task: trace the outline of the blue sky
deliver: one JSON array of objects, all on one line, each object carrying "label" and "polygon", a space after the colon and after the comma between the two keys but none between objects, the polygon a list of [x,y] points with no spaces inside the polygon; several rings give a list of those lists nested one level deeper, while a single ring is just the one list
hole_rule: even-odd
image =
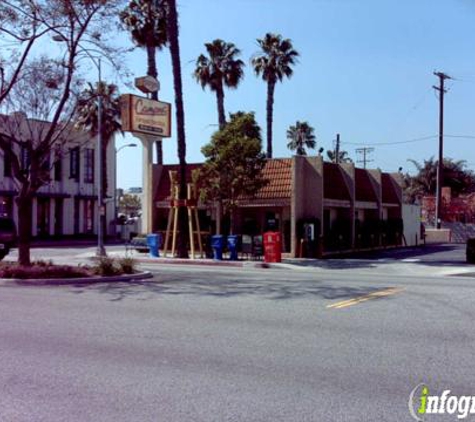
[{"label": "blue sky", "polygon": [[[378,167],[385,171],[414,170],[407,158],[419,160],[438,154],[438,138],[398,144],[394,143],[438,134],[438,100],[432,86],[438,82],[432,71],[444,71],[455,79],[447,82],[445,129],[447,135],[475,136],[475,0],[296,0],[292,2],[280,0],[179,0],[181,54],[183,78],[188,162],[202,162],[201,147],[208,142],[217,122],[216,98],[213,92],[202,90],[192,77],[196,57],[204,51],[204,43],[217,38],[234,43],[243,52],[241,57],[246,63],[245,78],[237,90],[226,91],[225,106],[227,113],[239,110],[254,111],[265,136],[266,85],[255,77],[249,63],[250,57],[258,51],[256,40],[267,32],[277,32],[290,39],[301,55],[292,78],[276,87],[274,111],[274,157],[287,157],[292,154],[286,147],[286,129],[297,120],[306,121],[315,128],[318,148],[332,149],[336,133],[341,133],[342,147],[355,160],[355,147],[374,146],[371,167]],[[141,148],[130,148],[120,151],[118,159],[118,187],[141,186]],[[475,169],[475,139],[446,137],[444,156],[467,160],[470,168]],[[159,77],[161,83],[160,100],[174,102],[171,66],[167,49],[158,54]],[[146,56],[143,50],[137,49],[128,56],[126,65],[136,77],[145,74]],[[164,163],[178,162],[175,130],[172,137],[164,140]],[[118,146],[134,141],[129,135],[116,141]],[[127,33],[118,38],[124,44],[129,43]]]}]

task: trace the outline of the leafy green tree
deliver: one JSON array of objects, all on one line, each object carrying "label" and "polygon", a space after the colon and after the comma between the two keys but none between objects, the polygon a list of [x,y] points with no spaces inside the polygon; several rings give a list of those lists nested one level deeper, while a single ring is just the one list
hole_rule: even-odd
[{"label": "leafy green tree", "polygon": [[[176,118],[177,138],[179,165],[179,198],[185,201],[187,194],[186,165],[186,143],[183,96],[181,66],[180,57],[179,34],[178,17],[176,5],[176,0],[166,0],[168,8],[167,13],[167,31],[168,35],[174,82]],[[186,208],[180,206],[179,213],[179,227],[180,233],[178,245],[178,256],[181,258],[188,258],[188,251],[187,247],[188,235],[188,222]]]},{"label": "leafy green tree", "polygon": [[103,82],[93,85],[89,83],[87,88],[80,94],[76,111],[76,126],[82,130],[89,132],[91,136],[97,136],[99,130],[98,123],[98,116],[99,96],[101,99],[101,117],[102,149],[101,153],[102,159],[101,168],[104,194],[106,195],[108,190],[107,169],[107,150],[110,143],[116,134],[122,133],[120,114],[121,115],[118,89],[116,85]]},{"label": "leafy green tree", "polygon": [[141,209],[141,203],[139,195],[129,194],[123,194],[119,199],[119,212],[128,216],[136,216]]},{"label": "leafy green tree", "polygon": [[200,179],[201,197],[206,202],[217,204],[217,234],[221,232],[221,213],[229,213],[231,220],[231,230],[233,226],[233,212],[238,203],[238,199],[243,196],[252,197],[268,182],[262,174],[266,161],[265,155],[262,151],[261,131],[255,120],[254,113],[239,112],[230,115],[230,120],[223,129],[215,132],[210,142],[201,149],[206,160],[200,171]]},{"label": "leafy green tree", "polygon": [[[62,151],[72,135],[70,121],[75,102],[83,59],[89,46],[93,45],[95,54],[118,57],[120,50],[107,43],[107,36],[101,38],[100,34],[109,34],[117,16],[119,2],[99,0],[2,0],[0,4],[0,45],[5,48],[0,48],[0,103],[3,111],[15,110],[19,113],[0,115],[0,152],[11,162],[12,178],[19,190],[15,200],[18,207],[18,264],[30,266],[30,246],[32,230],[33,200],[39,189],[50,181],[51,171],[46,171],[53,151]],[[45,48],[45,44],[36,41],[43,37],[51,35],[55,35],[48,40],[61,41],[56,48]]]},{"label": "leafy green tree", "polygon": [[[339,158],[338,162],[341,163],[352,163],[353,161],[349,156],[347,151],[341,150],[340,150],[338,156],[339,154]],[[335,163],[336,163],[336,152],[333,150],[327,150],[327,157],[330,162]]]},{"label": "leafy green tree", "polygon": [[315,149],[316,145],[316,138],[314,132],[314,128],[310,126],[307,122],[303,122],[297,121],[294,126],[290,126],[287,132],[287,138],[289,141],[287,145],[288,148],[293,151],[296,151],[296,155],[300,155],[303,156],[307,155],[306,148]]},{"label": "leafy green tree", "polygon": [[[415,202],[424,196],[436,194],[437,178],[437,169],[438,161],[432,157],[420,163],[412,159],[407,160],[415,166],[417,173],[413,176],[406,174],[404,178],[404,195],[409,202]],[[470,193],[475,191],[475,174],[471,171],[466,169],[466,160],[454,160],[450,158],[445,158],[443,168],[443,180],[442,187],[451,187],[451,191],[454,196],[462,194]]]},{"label": "leafy green tree", "polygon": [[[158,78],[156,55],[157,50],[161,50],[166,46],[168,39],[167,34],[166,11],[166,0],[130,0],[127,7],[120,13],[120,20],[125,27],[130,33],[133,41],[137,46],[145,49],[147,56],[147,75]],[[163,164],[163,159],[162,142],[157,140],[156,147],[158,164]],[[151,93],[152,100],[158,100],[158,92]]]},{"label": "leafy green tree", "polygon": [[283,39],[281,35],[268,33],[261,39],[256,39],[262,51],[252,58],[251,62],[257,76],[261,76],[263,80],[267,83],[267,157],[272,159],[272,138],[273,109],[275,86],[278,81],[282,82],[285,77],[290,78],[293,73],[293,67],[299,54],[294,48],[290,39]]},{"label": "leafy green tree", "polygon": [[208,57],[202,54],[196,59],[196,68],[194,72],[194,76],[197,82],[201,84],[202,88],[209,87],[210,90],[215,92],[217,101],[219,128],[223,129],[226,122],[224,103],[224,87],[235,88],[238,86],[244,75],[243,69],[244,65],[243,61],[237,58],[240,54],[240,50],[232,43],[228,43],[220,39],[217,39],[212,42],[205,45],[208,55]]}]

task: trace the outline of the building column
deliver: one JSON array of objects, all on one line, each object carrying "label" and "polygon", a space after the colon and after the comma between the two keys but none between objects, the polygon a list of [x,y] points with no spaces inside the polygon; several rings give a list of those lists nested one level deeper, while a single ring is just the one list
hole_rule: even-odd
[{"label": "building column", "polygon": [[55,235],[55,212],[57,205],[58,198],[50,198],[49,201],[49,219],[48,236],[50,237]]},{"label": "building column", "polygon": [[35,238],[38,234],[37,226],[38,222],[37,216],[38,210],[38,202],[37,197],[34,197],[32,201],[32,231],[31,235]]},{"label": "building column", "polygon": [[152,170],[153,162],[153,147],[156,140],[157,142],[157,136],[135,135],[142,143],[143,148],[142,169],[142,198],[141,205],[142,209],[141,224],[141,233],[149,233],[152,231],[153,197],[152,188],[153,190]]}]

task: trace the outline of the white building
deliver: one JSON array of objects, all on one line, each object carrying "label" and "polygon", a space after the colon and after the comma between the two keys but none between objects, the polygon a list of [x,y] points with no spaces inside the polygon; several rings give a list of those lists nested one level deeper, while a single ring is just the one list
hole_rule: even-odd
[{"label": "white building", "polygon": [[[97,141],[84,132],[74,131],[68,140],[50,152],[50,181],[39,189],[35,196],[33,203],[32,228],[32,237],[43,238],[79,237],[97,234],[98,220],[98,190],[99,166],[97,148]],[[4,152],[0,148],[0,215],[13,217],[18,226],[18,211],[15,201],[19,186],[12,176],[11,164],[5,159]],[[108,144],[107,155],[107,179],[108,187],[104,197],[107,227],[106,232],[109,236],[114,234],[114,193],[116,188],[115,183],[115,153],[114,140]],[[21,151],[17,151],[25,165],[28,159],[27,155]],[[36,121],[30,124],[44,126],[48,123]]]}]

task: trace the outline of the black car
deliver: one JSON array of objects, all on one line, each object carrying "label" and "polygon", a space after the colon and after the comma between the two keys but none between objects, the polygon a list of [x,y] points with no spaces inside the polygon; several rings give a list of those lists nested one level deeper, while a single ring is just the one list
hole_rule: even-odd
[{"label": "black car", "polygon": [[9,253],[10,249],[16,245],[17,236],[15,223],[14,223],[13,219],[5,217],[0,217],[0,260],[2,259]]}]

